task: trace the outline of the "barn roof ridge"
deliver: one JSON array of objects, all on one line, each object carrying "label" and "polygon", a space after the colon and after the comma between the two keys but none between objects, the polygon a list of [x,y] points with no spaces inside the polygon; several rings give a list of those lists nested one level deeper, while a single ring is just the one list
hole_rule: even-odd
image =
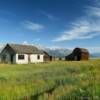
[{"label": "barn roof ridge", "polygon": [[77,47],[73,50],[78,49],[79,49],[83,52],[88,52],[88,49],[79,47]]}]

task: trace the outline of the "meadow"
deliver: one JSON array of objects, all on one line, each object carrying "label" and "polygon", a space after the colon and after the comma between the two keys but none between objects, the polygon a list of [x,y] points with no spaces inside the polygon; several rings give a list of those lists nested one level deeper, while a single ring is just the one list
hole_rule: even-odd
[{"label": "meadow", "polygon": [[82,61],[58,61],[45,63],[37,64],[28,64],[24,65],[10,64],[0,64],[0,100],[100,100],[100,59],[94,59],[96,60]]}]

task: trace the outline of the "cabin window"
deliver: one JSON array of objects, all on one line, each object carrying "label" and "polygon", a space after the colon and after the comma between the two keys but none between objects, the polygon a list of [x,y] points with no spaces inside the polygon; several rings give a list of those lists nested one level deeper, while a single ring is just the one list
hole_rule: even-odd
[{"label": "cabin window", "polygon": [[24,55],[18,55],[18,59],[21,60],[25,59],[24,58]]},{"label": "cabin window", "polygon": [[37,57],[38,61],[40,59],[40,55],[38,55]]}]

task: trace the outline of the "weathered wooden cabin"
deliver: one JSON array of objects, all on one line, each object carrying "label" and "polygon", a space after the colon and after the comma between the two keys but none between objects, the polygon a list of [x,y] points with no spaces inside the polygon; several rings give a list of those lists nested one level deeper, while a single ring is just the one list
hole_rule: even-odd
[{"label": "weathered wooden cabin", "polygon": [[64,61],[65,59],[65,57],[58,57],[54,55],[51,55],[44,51],[44,60],[45,62],[52,61]]},{"label": "weathered wooden cabin", "polygon": [[3,49],[1,53],[1,61],[5,63],[15,63],[20,64],[35,63],[44,62],[43,56],[44,57],[43,51],[40,50],[36,47],[31,45],[27,45],[15,44],[7,44]]},{"label": "weathered wooden cabin", "polygon": [[43,51],[44,53],[44,60],[45,62],[50,61],[56,61],[60,60],[60,57],[58,57],[55,55],[56,54],[48,51]]},{"label": "weathered wooden cabin", "polygon": [[44,52],[44,60],[45,62],[50,61],[52,61],[52,56],[50,56],[46,51],[42,51]]},{"label": "weathered wooden cabin", "polygon": [[73,60],[77,61],[84,60],[88,60],[89,58],[89,53],[87,49],[83,48],[75,48],[72,53],[65,57],[66,60],[71,60],[69,61]]}]

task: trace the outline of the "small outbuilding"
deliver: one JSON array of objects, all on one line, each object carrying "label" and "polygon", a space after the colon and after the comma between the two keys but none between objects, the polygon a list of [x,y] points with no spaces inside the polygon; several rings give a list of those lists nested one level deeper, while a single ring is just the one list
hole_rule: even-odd
[{"label": "small outbuilding", "polygon": [[89,58],[89,53],[87,49],[83,48],[75,48],[72,53],[65,57],[66,60],[70,60],[71,61],[72,60],[77,61],[84,60],[88,60]]},{"label": "small outbuilding", "polygon": [[46,51],[42,51],[44,52],[44,60],[45,62],[52,61],[52,56],[50,56]]}]

